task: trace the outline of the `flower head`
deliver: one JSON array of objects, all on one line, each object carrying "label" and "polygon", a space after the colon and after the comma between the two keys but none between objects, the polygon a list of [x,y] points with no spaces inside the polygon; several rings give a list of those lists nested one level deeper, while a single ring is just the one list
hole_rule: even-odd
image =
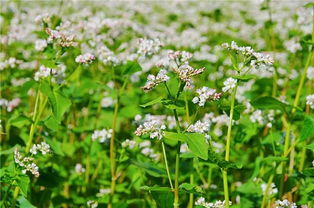
[{"label": "flower head", "polygon": [[224,84],[224,87],[222,89],[223,92],[229,92],[236,87],[237,80],[230,77],[231,78],[227,78],[229,79],[225,80],[223,84]]},{"label": "flower head", "polygon": [[221,93],[217,93],[215,89],[211,89],[205,86],[196,90],[198,96],[194,97],[192,101],[194,104],[198,104],[200,106],[204,106],[206,101],[218,100],[221,96]]},{"label": "flower head", "polygon": [[164,82],[168,81],[170,79],[168,75],[167,77],[167,71],[163,69],[161,70],[160,70],[158,74],[156,75],[158,76],[151,75],[153,74],[148,75],[146,84],[142,88],[143,90],[147,92],[148,91],[152,89],[161,83]]}]

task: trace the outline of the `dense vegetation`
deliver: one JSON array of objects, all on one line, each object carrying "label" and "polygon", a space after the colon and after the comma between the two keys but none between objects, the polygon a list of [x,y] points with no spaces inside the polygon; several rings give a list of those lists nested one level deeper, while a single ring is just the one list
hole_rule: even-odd
[{"label": "dense vegetation", "polygon": [[115,1],[103,3],[99,1],[6,1],[1,3],[0,71],[1,88],[0,159],[1,199],[0,206],[28,208],[37,207],[118,207],[159,207],[270,208],[310,208],[314,206],[314,140],[314,95],[313,91],[314,69],[314,4],[303,1],[264,1],[160,1]]}]

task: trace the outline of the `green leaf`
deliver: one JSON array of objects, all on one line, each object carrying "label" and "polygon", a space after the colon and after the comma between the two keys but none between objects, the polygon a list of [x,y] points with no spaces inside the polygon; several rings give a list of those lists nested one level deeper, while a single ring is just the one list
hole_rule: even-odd
[{"label": "green leaf", "polygon": [[54,116],[49,116],[44,122],[45,126],[53,131],[57,131],[59,128],[59,124],[57,120],[56,120]]},{"label": "green leaf", "polygon": [[204,193],[203,189],[200,186],[194,185],[188,183],[184,183],[180,185],[179,188],[181,190],[188,193],[199,194],[200,194]]},{"label": "green leaf", "polygon": [[58,155],[63,156],[64,156],[64,152],[63,154],[61,143],[58,141],[50,139],[46,139],[46,142],[50,145],[52,150],[54,151],[52,152]]},{"label": "green leaf", "polygon": [[20,116],[17,116],[10,118],[8,122],[13,126],[20,128],[26,125],[29,125],[31,122],[31,120],[27,117],[23,115],[18,115]]},{"label": "green leaf", "polygon": [[221,168],[226,169],[240,169],[242,168],[242,164],[238,163],[236,163],[224,160],[220,155],[212,150],[209,150],[208,161],[217,165]]},{"label": "green leaf", "polygon": [[234,78],[240,81],[245,82],[249,81],[249,80],[257,78],[257,76],[253,74],[247,74],[245,75],[239,75],[231,76]]},{"label": "green leaf", "polygon": [[21,190],[24,195],[27,196],[28,188],[30,181],[29,177],[26,175],[19,175],[17,182],[19,187],[20,187]]},{"label": "green leaf", "polygon": [[176,101],[169,99],[164,99],[163,98],[162,103],[166,108],[173,110],[175,109],[179,110],[183,110],[185,108],[185,104],[184,101],[178,101],[174,102]]},{"label": "green leaf", "polygon": [[176,141],[176,142],[178,141],[185,142],[187,141],[185,136],[181,134],[173,132],[168,132],[166,131],[164,135],[164,137],[170,141]]},{"label": "green leaf", "polygon": [[282,137],[282,133],[279,131],[275,131],[277,132],[272,132],[268,135],[267,135],[265,139],[262,140],[262,144],[270,144],[274,143],[275,144],[280,141],[281,137]]},{"label": "green leaf", "polygon": [[250,195],[260,195],[262,194],[261,191],[260,187],[252,181],[251,180],[246,183],[241,185],[241,186],[237,188],[237,192],[238,190],[241,194],[242,193]]},{"label": "green leaf", "polygon": [[52,111],[55,117],[57,118],[58,116],[58,112],[57,101],[52,89],[50,85],[47,80],[43,80],[40,85],[39,89],[41,92],[43,94],[48,97],[49,102],[52,109]]},{"label": "green leaf", "polygon": [[303,6],[306,8],[314,7],[314,2],[310,2],[306,4]]},{"label": "green leaf", "polygon": [[64,113],[68,110],[71,105],[71,101],[63,95],[60,93],[56,92],[54,93],[56,98],[57,104],[57,109],[58,107],[57,113],[57,117],[56,117],[59,122],[61,121]]},{"label": "green leaf", "polygon": [[122,66],[122,73],[123,75],[132,74],[138,71],[141,71],[142,69],[141,67],[137,62],[133,61],[127,61],[127,63]]},{"label": "green leaf", "polygon": [[152,176],[157,177],[165,177],[166,175],[166,171],[163,169],[162,169],[151,163],[146,162],[132,161],[133,164],[140,168],[141,168],[147,173]]},{"label": "green leaf", "polygon": [[161,103],[161,102],[163,99],[163,97],[159,97],[153,100],[148,102],[148,103],[141,105],[140,106],[145,108],[146,107],[159,103]]},{"label": "green leaf", "polygon": [[307,148],[308,149],[314,150],[314,142],[313,142],[305,147]]},{"label": "green leaf", "polygon": [[140,188],[143,190],[149,191],[152,195],[157,204],[157,207],[164,208],[172,208],[173,206],[173,194],[170,188],[168,187],[160,187],[155,185],[155,186],[152,187],[144,186]]},{"label": "green leaf", "polygon": [[40,61],[42,66],[43,64],[45,67],[52,68],[57,68],[58,67],[55,63],[55,61],[51,60],[44,59]]},{"label": "green leaf", "polygon": [[266,96],[267,97],[262,97],[258,98],[251,102],[252,106],[257,109],[277,109],[282,111],[286,111],[286,108],[291,105],[288,105],[272,97]]},{"label": "green leaf", "polygon": [[303,125],[302,131],[301,129],[300,142],[304,141],[308,138],[313,136],[314,134],[314,119],[312,117],[308,116],[307,115],[304,121],[302,127]]},{"label": "green leaf", "polygon": [[262,162],[281,162],[286,161],[289,159],[285,157],[284,157],[268,156],[270,157],[263,158],[261,161]]},{"label": "green leaf", "polygon": [[303,174],[308,177],[314,177],[314,167],[310,168],[306,168],[303,170]]},{"label": "green leaf", "polygon": [[157,207],[160,208],[171,208],[173,207],[174,195],[173,193],[169,191],[167,192],[161,191],[163,192],[158,191],[154,191],[150,193],[152,194],[152,195],[157,204]]},{"label": "green leaf", "polygon": [[183,134],[190,150],[197,156],[202,159],[207,160],[208,158],[208,144],[204,135],[203,134],[195,133],[186,133],[184,134]]},{"label": "green leaf", "polygon": [[146,186],[141,187],[142,190],[149,191],[155,191],[166,192],[170,192],[171,190],[171,188],[167,187],[161,187],[156,185],[152,187]]},{"label": "green leaf", "polygon": [[17,202],[18,201],[20,206],[18,207],[23,208],[37,208],[31,204],[24,196],[21,196],[17,198]]}]

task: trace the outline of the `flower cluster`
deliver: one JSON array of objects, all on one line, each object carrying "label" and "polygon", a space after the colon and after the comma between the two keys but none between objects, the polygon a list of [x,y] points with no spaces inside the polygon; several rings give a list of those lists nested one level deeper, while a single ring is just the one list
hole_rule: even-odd
[{"label": "flower cluster", "polygon": [[205,86],[196,90],[198,96],[194,97],[192,101],[194,104],[198,104],[200,106],[204,106],[206,101],[209,101],[216,100],[220,99],[221,95],[221,93],[217,93],[215,89],[211,89]]},{"label": "flower cluster", "polygon": [[92,62],[94,59],[95,61],[95,56],[89,53],[85,53],[85,54],[80,55],[75,58],[75,62],[83,64],[88,64]]},{"label": "flower cluster", "polygon": [[106,108],[113,106],[116,102],[116,100],[115,100],[111,97],[104,97],[103,99],[102,97],[101,103],[101,107]]},{"label": "flower cluster", "polygon": [[14,157],[15,163],[17,163],[20,167],[24,168],[22,169],[22,173],[27,174],[25,173],[29,172],[35,176],[35,177],[39,177],[40,174],[39,173],[38,167],[34,162],[34,158],[32,157],[24,157],[19,153],[17,149],[15,149],[14,152]]},{"label": "flower cluster", "polygon": [[151,74],[149,75],[148,75],[146,84],[142,88],[143,90],[147,92],[148,91],[152,89],[158,85],[163,82],[167,82],[170,78],[167,75],[167,71],[163,69],[161,70],[160,70],[158,74],[156,76]]},{"label": "flower cluster", "polygon": [[35,43],[35,49],[38,51],[43,51],[47,46],[47,41],[43,39],[38,39],[40,40],[36,40]]},{"label": "flower cluster", "polygon": [[178,66],[179,66],[183,64],[188,64],[188,62],[193,56],[194,55],[189,52],[185,51],[170,51],[168,52],[168,56],[172,61],[173,59]]},{"label": "flower cluster", "polygon": [[43,155],[45,155],[50,152],[51,152],[50,146],[46,143],[44,142],[39,143],[41,144],[34,144],[30,150],[30,154],[31,153],[34,155],[36,155],[39,150]]},{"label": "flower cluster", "polygon": [[314,67],[308,67],[307,74],[307,78],[311,80],[314,80]]},{"label": "flower cluster", "polygon": [[136,141],[127,139],[126,140],[122,142],[121,146],[124,148],[127,148],[132,149],[136,147],[137,145]]},{"label": "flower cluster", "polygon": [[162,44],[159,39],[144,39],[142,38],[138,40],[139,46],[137,53],[141,55],[150,55],[154,54],[158,52],[162,46]]},{"label": "flower cluster", "polygon": [[121,62],[117,56],[109,49],[105,46],[102,46],[97,49],[97,55],[98,59],[106,65],[111,65],[115,66],[119,64]]},{"label": "flower cluster", "polygon": [[[205,201],[205,198],[201,197],[196,201],[195,200],[195,205],[202,206],[206,208],[224,208],[225,206],[225,201],[219,201],[221,200],[214,202],[216,203],[210,203]],[[229,205],[233,204],[231,203],[233,202],[229,201]]]},{"label": "flower cluster", "polygon": [[267,185],[268,184],[264,183],[260,185],[262,186],[261,187],[263,194],[265,194],[270,195],[278,193],[278,189],[276,187],[274,183],[271,183],[269,189],[268,188],[268,193],[266,193]]},{"label": "flower cluster", "polygon": [[272,110],[270,110],[267,115],[267,116],[264,117],[263,112],[262,110],[255,110],[250,116],[250,120],[254,123],[258,123],[260,125],[264,125],[266,124],[268,128],[271,128],[272,126],[272,122],[274,119],[275,112]]},{"label": "flower cluster", "polygon": [[306,104],[310,106],[311,109],[314,109],[314,94],[310,94],[312,95],[308,95],[306,98]]},{"label": "flower cluster", "polygon": [[59,84],[63,82],[65,77],[65,66],[60,64],[59,69],[54,69],[46,67],[42,65],[41,65],[39,69],[39,71],[35,72],[34,76],[34,80],[37,81],[39,81],[41,79],[48,78],[46,77],[52,76],[52,81]]},{"label": "flower cluster", "polygon": [[186,87],[189,88],[192,86],[192,77],[202,73],[205,69],[203,66],[203,68],[195,69],[189,65],[187,64],[183,64],[185,65],[182,65],[177,68],[173,68],[173,71],[179,76],[180,80],[181,80],[186,83]]},{"label": "flower cluster", "polygon": [[187,129],[188,132],[204,133],[207,133],[210,129],[210,122],[206,121],[203,122],[199,120],[194,124],[190,125]]},{"label": "flower cluster", "polygon": [[281,201],[279,200],[276,201],[276,208],[297,208],[296,204],[288,201],[289,200],[285,199]]},{"label": "flower cluster", "polygon": [[12,57],[8,58],[8,59],[1,62],[0,63],[0,71],[6,68],[13,68],[17,66],[18,64],[22,64],[22,61],[21,60],[17,60],[15,57]]},{"label": "flower cluster", "polygon": [[108,129],[103,129],[101,130],[95,130],[93,134],[92,135],[92,139],[93,141],[98,140],[99,140],[100,143],[104,143],[105,142],[109,139],[111,138],[113,131],[112,129],[106,130]]},{"label": "flower cluster", "polygon": [[83,164],[77,163],[75,166],[75,172],[79,174],[80,174],[85,172],[85,168],[81,165]]},{"label": "flower cluster", "polygon": [[135,133],[137,136],[141,136],[147,134],[149,134],[151,139],[156,138],[160,140],[164,135],[164,134],[163,130],[167,128],[166,127],[160,120],[155,120],[151,119],[153,120],[148,120],[146,121],[142,124],[136,129]]},{"label": "flower cluster", "polygon": [[87,207],[92,208],[97,208],[98,206],[98,202],[94,200],[91,200],[87,201]]},{"label": "flower cluster", "polygon": [[272,57],[266,54],[256,52],[249,46],[238,46],[236,42],[232,41],[231,44],[227,43],[223,43],[222,46],[224,48],[228,48],[226,49],[231,50],[237,53],[239,53],[243,55],[248,58],[251,62],[250,63],[251,66],[255,68],[264,68],[273,64],[274,61]]},{"label": "flower cluster", "polygon": [[48,28],[47,27],[46,32],[49,36],[47,42],[49,43],[53,41],[56,41],[57,44],[63,47],[67,47],[76,46],[77,44],[78,43],[74,42],[74,35],[67,34],[66,32],[62,32],[57,30],[53,30],[53,29]]},{"label": "flower cluster", "polygon": [[156,161],[158,161],[160,159],[160,155],[159,153],[155,153],[155,151],[152,147],[151,149],[151,142],[149,141],[144,141],[140,143],[139,144],[139,148],[141,149],[141,153],[146,156],[147,156]]},{"label": "flower cluster", "polygon": [[99,188],[99,193],[96,194],[97,197],[102,197],[106,195],[110,194],[111,190],[110,188],[101,188],[100,190]]},{"label": "flower cluster", "polygon": [[6,107],[7,112],[12,112],[12,110],[18,106],[21,102],[21,99],[19,98],[14,98],[14,99],[10,101],[5,99],[0,99],[0,106],[2,107]]},{"label": "flower cluster", "polygon": [[231,92],[233,88],[234,89],[236,87],[237,81],[236,79],[230,77],[231,78],[227,78],[229,79],[225,80],[223,84],[224,84],[224,87],[222,89],[223,92]]}]

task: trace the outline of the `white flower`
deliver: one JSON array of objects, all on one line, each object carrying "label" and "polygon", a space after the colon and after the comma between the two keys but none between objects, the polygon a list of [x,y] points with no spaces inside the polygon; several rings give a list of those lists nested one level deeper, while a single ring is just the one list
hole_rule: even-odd
[{"label": "white flower", "polygon": [[8,102],[7,105],[7,111],[10,112],[15,108],[21,103],[21,99],[19,98],[14,98],[14,99]]},{"label": "white flower", "polygon": [[276,208],[297,208],[296,204],[288,201],[289,200],[285,199],[281,201],[279,200],[276,201]]},{"label": "white flower", "polygon": [[229,92],[236,87],[237,80],[230,77],[231,78],[227,78],[229,79],[225,80],[223,84],[224,84],[224,87],[222,89],[223,92],[227,92],[227,91]]},{"label": "white flower", "polygon": [[308,95],[306,98],[306,104],[310,106],[311,109],[314,109],[314,94],[310,94],[312,95]]},{"label": "white flower", "polygon": [[94,200],[91,200],[87,201],[87,206],[90,208],[97,208],[98,206],[98,202]]},{"label": "white flower", "polygon": [[105,188],[107,189],[103,188],[98,191],[100,192],[95,195],[98,197],[104,197],[102,196],[106,195],[110,194],[111,190],[110,188]]},{"label": "white flower", "polygon": [[46,68],[45,66],[41,65],[39,69],[39,71],[35,72],[34,79],[37,81],[39,81],[40,78],[44,78],[50,76],[52,69],[50,68]]},{"label": "white flower", "polygon": [[115,100],[111,97],[106,97],[102,99],[101,102],[101,106],[105,108],[107,108],[113,106],[115,104]]},{"label": "white flower", "polygon": [[314,80],[314,67],[308,67],[307,74],[307,78],[311,80]]},{"label": "white flower", "polygon": [[[274,183],[271,183],[269,188],[268,191],[267,195],[270,195],[278,193],[278,189],[276,187]],[[263,194],[266,194],[267,184],[263,183],[262,185],[261,183],[261,187]]]},{"label": "white flower", "polygon": [[151,75],[153,74],[148,75],[146,84],[141,88],[145,91],[148,91],[152,89],[158,85],[163,82],[167,82],[170,79],[168,75],[167,77],[167,71],[163,69],[161,70],[160,70],[158,74],[156,75],[158,76]]},{"label": "white flower", "polygon": [[160,140],[164,135],[164,131],[162,130],[166,129],[166,126],[159,120],[150,120],[145,122],[138,127],[135,132],[136,135],[139,136],[146,134],[150,134],[150,137],[151,139],[156,138]]},{"label": "white flower", "polygon": [[262,125],[264,124],[264,120],[262,115],[262,111],[261,110],[257,110],[255,111],[254,111],[250,117],[250,120],[254,123],[260,123],[258,124]]},{"label": "white flower", "polygon": [[[221,201],[219,200],[214,203],[212,203],[206,202],[204,198],[202,197],[199,198],[199,199],[195,201],[195,205],[202,206],[206,208],[224,208],[225,206],[225,201]],[[229,205],[232,205],[232,203],[233,202],[229,201]]]},{"label": "white flower", "polygon": [[159,39],[154,39],[152,40],[148,39],[144,39],[140,38],[138,42],[139,42],[139,47],[137,53],[143,55],[151,55],[157,53],[160,49],[162,45],[162,44]]},{"label": "white flower", "polygon": [[92,135],[92,139],[93,141],[98,140],[99,140],[100,143],[103,143],[111,138],[113,130],[111,129],[105,130],[107,129],[103,129],[101,130],[95,130],[93,134]]},{"label": "white flower", "polygon": [[39,177],[39,173],[38,169],[39,169],[37,165],[33,162],[34,160],[34,158],[32,157],[24,157],[19,153],[17,149],[15,149],[14,152],[14,160],[19,166],[23,168],[22,171],[23,174],[27,174],[25,173],[29,172],[35,176],[35,177]]},{"label": "white flower", "polygon": [[180,149],[180,153],[184,153],[189,152],[188,145],[186,143],[182,143],[184,144],[181,144]]},{"label": "white flower", "polygon": [[290,39],[292,40],[288,40],[284,42],[284,45],[289,52],[294,53],[297,51],[302,49],[302,48],[299,42],[295,39]]},{"label": "white flower", "polygon": [[137,144],[136,141],[127,139],[126,140],[121,143],[123,144],[121,144],[123,148],[129,147],[127,148],[134,149],[132,148],[136,147]]},{"label": "white flower", "polygon": [[50,152],[51,152],[50,147],[47,143],[43,142],[39,143],[41,144],[34,144],[30,150],[30,154],[31,153],[35,155],[36,155],[39,150],[43,155],[45,155]]},{"label": "white flower", "polygon": [[204,106],[206,101],[218,100],[220,98],[221,94],[222,93],[217,93],[215,89],[211,89],[205,86],[203,87],[196,90],[196,91],[198,94],[198,96],[193,98],[192,102],[195,104],[199,103],[197,104],[200,106]]},{"label": "white flower", "polygon": [[76,57],[75,62],[83,64],[87,64],[93,62],[91,61],[95,60],[95,56],[89,53],[85,53],[85,54],[80,55]]},{"label": "white flower", "polygon": [[201,74],[205,69],[206,68],[194,69],[194,68],[187,64],[182,64],[184,65],[180,65],[179,68],[173,68],[173,71],[178,75],[181,80],[185,82],[187,87],[190,88],[192,85],[192,80],[191,78],[196,75]]},{"label": "white flower", "polygon": [[249,46],[241,46],[243,47],[238,46],[236,42],[232,41],[230,46],[228,43],[221,44],[223,48],[227,48],[228,50],[232,50],[236,52],[236,53],[240,53],[245,56],[251,59],[250,65],[255,68],[263,68],[261,69],[267,68],[271,65],[272,65],[274,61],[273,58],[266,54],[256,52]]},{"label": "white flower", "polygon": [[199,120],[194,124],[189,126],[187,130],[189,132],[203,133],[207,133],[210,129],[210,122],[206,121],[203,122]]},{"label": "white flower", "polygon": [[47,46],[47,41],[42,39],[38,39],[40,40],[36,40],[35,45],[35,49],[38,51],[43,51]]},{"label": "white flower", "polygon": [[82,164],[78,163],[75,165],[75,172],[79,174],[84,173],[85,172],[85,168],[83,168]]}]

